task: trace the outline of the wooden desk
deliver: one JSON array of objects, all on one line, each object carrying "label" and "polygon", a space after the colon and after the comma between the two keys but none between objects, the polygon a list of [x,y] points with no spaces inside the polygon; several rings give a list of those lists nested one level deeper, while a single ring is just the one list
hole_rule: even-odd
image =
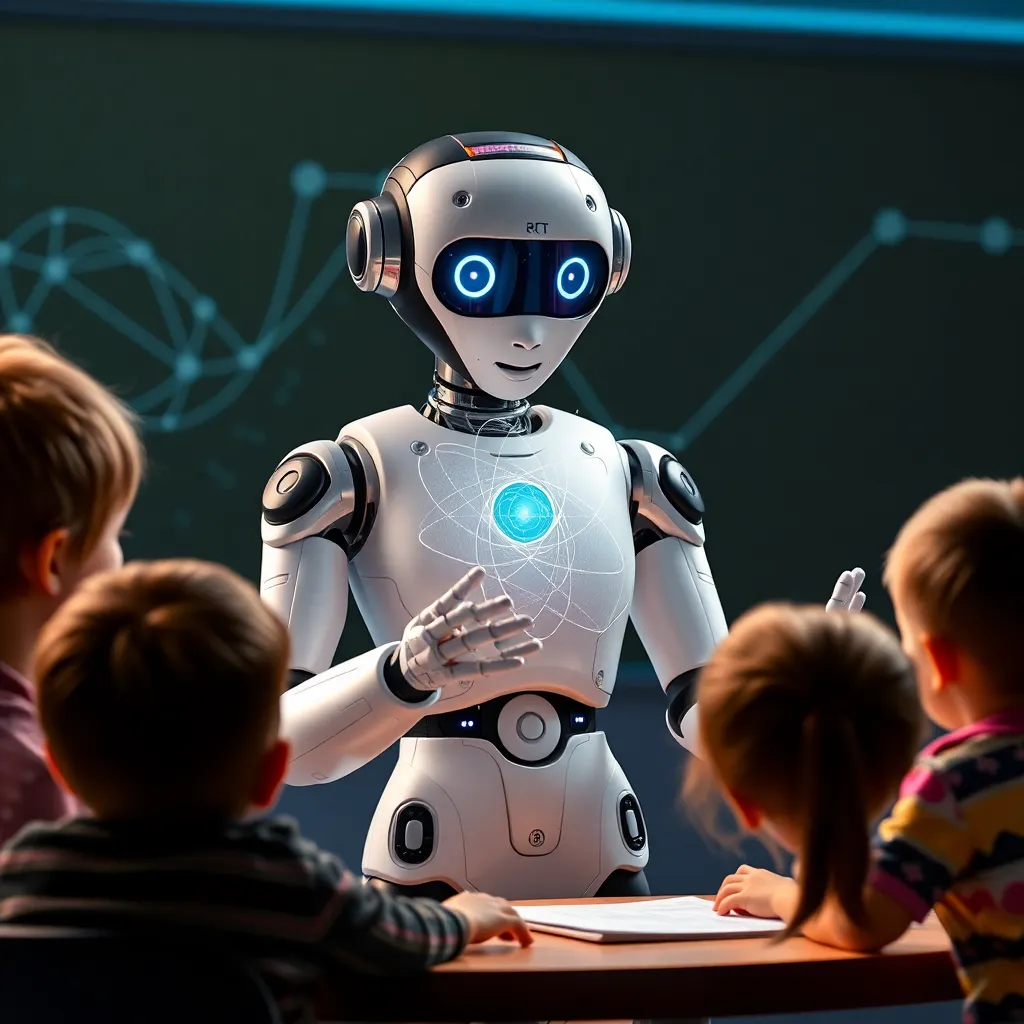
[{"label": "wooden desk", "polygon": [[[468,949],[464,956],[421,976],[395,981],[379,981],[361,991],[348,990],[318,1007],[322,1020],[373,1021],[517,1021],[706,1018],[848,1009],[945,1001],[961,998],[944,931],[933,918],[882,953],[873,956],[845,953],[798,938],[775,944],[766,938],[665,943],[600,945],[536,933],[534,945],[527,949],[496,941]],[[579,901],[522,901],[536,904]]]}]

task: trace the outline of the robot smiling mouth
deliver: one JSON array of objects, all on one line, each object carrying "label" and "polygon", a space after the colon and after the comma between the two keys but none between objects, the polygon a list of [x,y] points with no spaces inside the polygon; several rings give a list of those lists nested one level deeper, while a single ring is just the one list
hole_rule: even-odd
[{"label": "robot smiling mouth", "polygon": [[515,380],[523,380],[527,379],[531,376],[543,365],[539,363],[524,367],[507,364],[500,362],[494,363],[504,375],[509,378]]}]

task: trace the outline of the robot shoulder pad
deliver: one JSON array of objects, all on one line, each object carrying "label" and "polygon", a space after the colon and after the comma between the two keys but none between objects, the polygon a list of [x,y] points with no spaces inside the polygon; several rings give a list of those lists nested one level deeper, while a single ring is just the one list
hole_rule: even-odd
[{"label": "robot shoulder pad", "polygon": [[631,501],[635,508],[634,516],[641,516],[666,535],[675,536],[697,545],[703,545],[705,537],[703,528],[704,504],[699,490],[692,476],[669,451],[649,442],[634,440],[620,441],[628,461],[632,487]]},{"label": "robot shoulder pad", "polygon": [[341,445],[334,441],[316,441],[295,449],[277,466],[264,488],[262,500],[262,541],[267,545],[280,547],[322,532],[332,525],[345,526],[356,510],[356,496],[360,488],[353,465],[358,468],[358,460],[350,460]]}]

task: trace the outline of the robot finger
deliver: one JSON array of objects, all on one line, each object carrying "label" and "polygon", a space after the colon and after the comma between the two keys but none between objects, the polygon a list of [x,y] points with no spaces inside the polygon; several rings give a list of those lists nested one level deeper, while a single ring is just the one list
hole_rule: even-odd
[{"label": "robot finger", "polygon": [[426,625],[423,631],[436,643],[440,643],[451,637],[455,631],[472,622],[486,622],[494,618],[500,613],[511,610],[511,600],[503,596],[476,605],[467,600],[448,613],[437,618]]},{"label": "robot finger", "polygon": [[465,623],[471,621],[475,621],[474,606],[469,601],[460,604],[446,614],[442,614],[424,624],[422,632],[427,637],[436,643],[448,637]]},{"label": "robot finger", "polygon": [[866,601],[866,596],[863,591],[858,591],[854,596],[850,603],[850,612],[855,613],[862,610]]},{"label": "robot finger", "polygon": [[505,594],[478,604],[473,605],[477,621],[486,622],[502,616],[512,611],[512,599]]},{"label": "robot finger", "polygon": [[432,604],[419,613],[415,620],[417,624],[424,625],[431,622],[435,619],[449,614],[462,604],[466,602],[466,598],[476,586],[481,584],[486,574],[482,567],[476,566],[467,572],[455,585]]},{"label": "robot finger", "polygon": [[444,670],[450,680],[456,680],[511,670],[521,666],[525,661],[520,657],[498,659],[486,662],[454,662],[446,666]]},{"label": "robot finger", "polygon": [[484,675],[491,675],[509,671],[521,667],[524,663],[523,657],[509,657],[478,663],[475,667],[479,674]]},{"label": "robot finger", "polygon": [[518,642],[517,639],[500,640],[495,642],[495,648],[501,652],[503,656],[509,657],[514,656],[525,657],[542,649],[543,645],[541,641],[536,639],[532,639],[525,642]]},{"label": "robot finger", "polygon": [[450,613],[438,617],[422,627],[420,635],[424,642],[435,648],[454,637],[461,634],[465,623],[477,621],[475,606],[469,602],[464,602]]},{"label": "robot finger", "polygon": [[857,590],[853,585],[855,576],[849,571],[844,571],[837,580],[831,596],[826,605],[826,610],[831,611],[846,610],[851,596]]},{"label": "robot finger", "polygon": [[475,566],[466,573],[437,603],[442,606],[443,611],[447,611],[467,600],[468,596],[477,588],[481,586],[486,576],[485,570],[480,566]]},{"label": "robot finger", "polygon": [[521,633],[531,626],[533,620],[527,616],[520,616],[481,626],[445,640],[438,645],[438,652],[446,660],[465,652],[474,651],[483,644]]}]

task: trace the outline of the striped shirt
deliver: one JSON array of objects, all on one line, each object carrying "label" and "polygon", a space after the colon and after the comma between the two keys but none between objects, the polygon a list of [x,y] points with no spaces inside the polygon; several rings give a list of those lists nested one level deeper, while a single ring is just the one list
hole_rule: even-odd
[{"label": "striped shirt", "polygon": [[389,895],[355,877],[334,857],[300,836],[292,820],[274,819],[193,827],[149,826],[78,818],[55,824],[29,825],[0,852],[0,923],[111,929],[157,930],[163,936],[219,941],[256,967],[273,993],[285,1022],[312,1021],[311,997],[321,973],[338,985],[350,974],[404,974],[420,971],[458,956],[467,942],[465,919],[431,900]]},{"label": "striped shirt", "polygon": [[871,884],[901,904],[918,922],[934,908],[950,939],[965,997],[964,1020],[970,1024],[994,1024],[1024,1020],[1024,708],[996,715],[940,738],[924,750],[904,782],[891,816],[880,826]]}]

